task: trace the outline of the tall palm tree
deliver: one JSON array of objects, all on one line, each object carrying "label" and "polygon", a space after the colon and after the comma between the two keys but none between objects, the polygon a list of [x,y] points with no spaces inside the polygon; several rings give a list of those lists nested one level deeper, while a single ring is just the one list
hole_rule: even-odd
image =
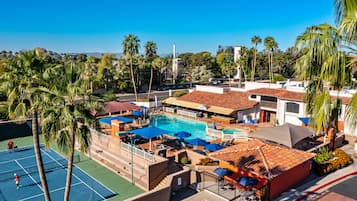
[{"label": "tall palm tree", "polygon": [[9,110],[9,118],[15,119],[26,120],[30,115],[32,118],[32,133],[36,160],[38,171],[45,200],[47,201],[51,200],[47,184],[46,176],[44,169],[39,140],[38,117],[38,113],[43,101],[43,93],[39,92],[39,87],[45,87],[51,80],[45,80],[46,75],[48,72],[45,64],[46,56],[38,51],[34,50],[25,52],[19,53],[13,58],[9,60],[4,72],[1,76],[1,88],[6,90],[8,98]]},{"label": "tall palm tree", "polygon": [[276,49],[277,47],[278,49],[278,45],[274,38],[270,36],[269,36],[264,39],[264,45],[266,49],[268,55],[268,59],[269,75],[269,79],[271,83],[273,80],[273,54]]},{"label": "tall palm tree", "polygon": [[252,43],[254,47],[254,56],[252,64],[252,68],[251,81],[254,81],[255,74],[256,62],[257,49],[258,43],[259,45],[262,41],[260,37],[258,36],[253,36],[251,40]]},{"label": "tall palm tree", "polygon": [[123,52],[129,61],[131,77],[134,92],[136,101],[138,100],[137,92],[134,74],[133,67],[133,57],[135,57],[139,52],[140,45],[140,41],[138,37],[132,34],[126,35],[122,43]]},{"label": "tall palm tree", "polygon": [[[159,77],[159,83],[161,86],[162,82],[162,75],[167,69],[169,63],[171,63],[168,58],[164,58],[158,57],[153,60],[152,65],[154,68],[158,69]],[[165,78],[166,80],[166,77]]]},{"label": "tall palm tree", "polygon": [[[296,46],[306,54],[299,58],[296,64],[296,72],[302,79],[310,81],[307,90],[307,110],[313,120],[312,124],[318,132],[330,128],[334,128],[334,135],[338,130],[338,117],[341,110],[341,101],[338,95],[336,99],[332,102],[328,88],[323,85],[329,84],[335,90],[340,91],[345,84],[349,82],[351,69],[347,62],[351,56],[344,51],[349,49],[354,55],[357,51],[350,46],[356,44],[356,28],[357,23],[355,23],[354,28],[345,26],[344,22],[352,23],[356,22],[357,4],[355,0],[335,0],[336,18],[339,28],[336,28],[328,24],[324,24],[308,27],[304,33],[297,38]],[[355,92],[346,112],[346,119],[352,127],[355,127],[357,120],[357,95]]]},{"label": "tall palm tree", "polygon": [[89,94],[83,84],[84,81],[81,75],[83,71],[78,65],[75,64],[65,67],[59,78],[52,78],[57,81],[57,85],[46,92],[51,95],[50,101],[42,112],[42,130],[44,134],[44,140],[47,147],[53,141],[55,141],[60,149],[67,154],[68,161],[67,170],[66,182],[64,196],[64,201],[68,201],[70,195],[72,175],[73,159],[75,147],[75,143],[79,143],[80,151],[86,152],[90,144],[90,134],[89,125],[93,124],[95,121],[89,112],[96,108],[96,102],[92,102],[93,99],[89,99]]},{"label": "tall palm tree", "polygon": [[89,57],[88,57],[85,63],[84,74],[84,79],[88,81],[89,83],[90,92],[93,93],[94,89],[94,85],[95,77],[97,73],[97,62],[95,57],[91,56]]},{"label": "tall palm tree", "polygon": [[145,45],[145,55],[150,66],[150,78],[148,94],[148,100],[150,100],[150,96],[152,84],[153,74],[153,65],[152,63],[154,59],[157,55],[157,44],[152,41],[148,41]]}]

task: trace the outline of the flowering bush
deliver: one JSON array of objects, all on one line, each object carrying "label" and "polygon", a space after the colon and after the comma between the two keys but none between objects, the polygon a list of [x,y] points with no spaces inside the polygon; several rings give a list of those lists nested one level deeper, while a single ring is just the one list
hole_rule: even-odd
[{"label": "flowering bush", "polygon": [[208,158],[202,158],[204,159],[200,159],[200,162],[196,165],[211,166],[217,166],[219,164],[218,161],[213,161],[212,159]]},{"label": "flowering bush", "polygon": [[352,163],[353,162],[349,155],[344,152],[344,151],[340,149],[336,149],[333,153],[334,158],[331,159],[322,163],[320,163],[314,159],[315,163],[315,170],[317,174],[321,176],[329,173],[338,169],[340,169]]}]

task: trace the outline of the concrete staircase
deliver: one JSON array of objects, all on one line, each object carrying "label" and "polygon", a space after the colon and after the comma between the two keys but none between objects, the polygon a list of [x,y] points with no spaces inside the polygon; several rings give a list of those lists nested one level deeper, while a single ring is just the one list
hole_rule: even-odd
[{"label": "concrete staircase", "polygon": [[166,187],[168,184],[169,175],[165,177],[153,190],[156,190]]}]

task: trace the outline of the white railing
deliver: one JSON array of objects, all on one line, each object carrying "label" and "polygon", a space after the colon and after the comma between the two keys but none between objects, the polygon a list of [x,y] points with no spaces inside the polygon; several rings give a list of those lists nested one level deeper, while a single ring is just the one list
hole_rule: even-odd
[{"label": "white railing", "polygon": [[175,113],[175,108],[165,107],[164,106],[164,111],[167,112],[171,113]]},{"label": "white railing", "polygon": [[123,150],[130,153],[130,155],[132,150],[133,150],[133,154],[139,157],[149,161],[154,162],[155,160],[155,159],[154,155],[147,152],[143,150],[137,148],[133,146],[133,147],[129,144],[122,142],[121,142],[120,146],[122,150]]},{"label": "white railing", "polygon": [[183,110],[177,110],[177,114],[190,117],[197,118],[197,113]]},{"label": "white railing", "polygon": [[212,128],[206,127],[206,135],[214,137],[219,138],[225,141],[227,140],[238,139],[248,139],[248,134],[245,132],[235,132],[232,134],[225,134],[223,131],[214,129]]},{"label": "white railing", "polygon": [[217,130],[212,128],[206,127],[206,133],[208,136],[217,137],[215,138],[220,138],[224,139],[224,135],[223,131]]}]

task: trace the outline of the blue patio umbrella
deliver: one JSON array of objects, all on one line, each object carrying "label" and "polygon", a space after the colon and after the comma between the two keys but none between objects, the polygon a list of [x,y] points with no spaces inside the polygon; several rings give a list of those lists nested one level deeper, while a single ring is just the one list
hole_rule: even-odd
[{"label": "blue patio umbrella", "polygon": [[188,140],[187,139],[187,143],[191,144],[192,145],[200,146],[204,146],[208,144],[206,141],[199,138],[194,138],[196,139]]},{"label": "blue patio umbrella", "polygon": [[308,117],[299,117],[299,120],[304,123],[305,126],[307,126],[310,122],[311,119]]},{"label": "blue patio umbrella", "polygon": [[232,171],[226,168],[218,168],[214,170],[214,174],[215,173],[221,177],[228,176],[232,175],[233,173]]},{"label": "blue patio umbrella", "polygon": [[246,177],[238,177],[237,180],[239,183],[240,184],[243,186],[253,186],[257,184],[258,182],[259,181],[253,178],[249,177],[244,176]]},{"label": "blue patio umbrella", "polygon": [[129,131],[131,133],[138,135],[142,137],[150,140],[150,151],[151,149],[151,138],[156,137],[161,135],[170,133],[170,131],[169,131],[155,127],[151,126],[153,127],[146,127],[133,130]]},{"label": "blue patio umbrella", "polygon": [[209,144],[204,147],[204,148],[209,151],[215,151],[225,148],[221,145],[217,144]]},{"label": "blue patio umbrella", "polygon": [[192,136],[192,134],[188,132],[184,131],[181,131],[176,133],[173,135],[180,138],[180,139]]}]

